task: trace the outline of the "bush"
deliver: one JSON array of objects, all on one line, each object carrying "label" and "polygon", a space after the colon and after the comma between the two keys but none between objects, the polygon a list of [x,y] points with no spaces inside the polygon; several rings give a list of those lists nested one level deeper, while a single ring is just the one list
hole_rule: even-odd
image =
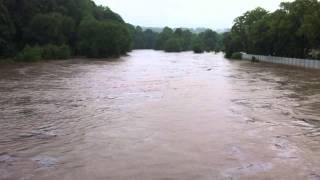
[{"label": "bush", "polygon": [[57,57],[59,58],[57,59],[66,59],[70,58],[71,54],[71,50],[69,46],[64,44],[61,46],[60,45],[59,53]]},{"label": "bush", "polygon": [[194,52],[195,53],[203,53],[204,51],[204,45],[201,39],[197,38],[192,42],[192,49]]},{"label": "bush", "polygon": [[199,44],[197,44],[193,46],[193,50],[195,54],[196,53],[199,54],[204,52],[204,51],[201,45]]},{"label": "bush", "polygon": [[32,47],[28,45],[17,55],[16,59],[19,61],[28,61],[28,62],[41,60],[42,58],[42,49],[38,46],[36,46]]},{"label": "bush", "polygon": [[28,45],[17,55],[16,59],[19,61],[37,61],[43,59],[50,60],[57,59],[55,60],[62,59],[68,59],[71,55],[71,51],[69,47],[69,46],[66,45],[58,46],[50,44],[48,44],[43,47],[35,46],[32,47]]},{"label": "bush", "polygon": [[233,54],[229,51],[225,52],[225,53],[224,57],[228,59],[230,59],[232,55]]},{"label": "bush", "polygon": [[55,59],[56,55],[57,56],[59,49],[57,46],[50,44],[46,45],[45,45],[42,50],[42,58],[45,59],[49,60],[50,59]]},{"label": "bush", "polygon": [[181,52],[182,50],[182,46],[180,40],[176,38],[171,38],[173,39],[170,39],[166,41],[164,50],[167,52]]},{"label": "bush", "polygon": [[231,58],[232,59],[237,59],[241,60],[242,58],[242,54],[239,52],[234,52],[236,53],[232,53]]},{"label": "bush", "polygon": [[66,45],[58,46],[50,44],[44,46],[42,52],[42,58],[45,59],[51,60],[54,59],[68,59],[70,57],[71,53],[69,46]]}]

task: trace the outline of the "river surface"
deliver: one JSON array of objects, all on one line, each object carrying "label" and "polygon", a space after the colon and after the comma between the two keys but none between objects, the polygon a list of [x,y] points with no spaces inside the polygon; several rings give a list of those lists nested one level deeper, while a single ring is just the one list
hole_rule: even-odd
[{"label": "river surface", "polygon": [[21,64],[0,64],[0,179],[11,180],[74,180],[105,179],[116,180],[212,180],[261,179],[320,180],[320,71],[303,69],[287,66],[239,61],[231,61],[224,59],[222,54],[209,53],[197,55],[190,52],[180,53],[167,53],[149,50],[139,50],[119,59],[105,61],[78,59]]}]

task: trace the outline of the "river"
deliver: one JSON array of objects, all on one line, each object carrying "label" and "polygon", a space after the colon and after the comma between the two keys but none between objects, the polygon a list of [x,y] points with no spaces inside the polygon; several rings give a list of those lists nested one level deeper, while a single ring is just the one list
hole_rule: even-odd
[{"label": "river", "polygon": [[224,59],[222,54],[207,53],[203,54],[183,53],[167,53],[149,50],[137,50],[122,58],[105,61],[80,59],[31,63],[5,64],[0,65],[0,179],[37,180],[107,179],[114,180],[201,180],[224,179],[230,180],[241,179],[301,179],[320,180],[320,71],[272,64],[252,63],[245,61],[232,61]]}]

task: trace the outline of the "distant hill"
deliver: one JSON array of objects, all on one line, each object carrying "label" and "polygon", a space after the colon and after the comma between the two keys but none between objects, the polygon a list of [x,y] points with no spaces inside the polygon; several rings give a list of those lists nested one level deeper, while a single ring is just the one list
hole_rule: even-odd
[{"label": "distant hill", "polygon": [[226,28],[224,29],[216,29],[215,31],[219,33],[230,32],[232,30],[230,28]]},{"label": "distant hill", "polygon": [[[198,28],[186,28],[182,27],[183,30],[189,30],[193,33],[199,34],[200,33],[204,32],[208,29],[211,29],[209,28],[202,28],[204,27]],[[159,32],[158,33],[162,32],[163,28],[164,27],[142,27],[143,30],[145,30],[149,29],[155,32]],[[227,32],[231,30],[229,29],[216,29],[215,31],[219,33]],[[173,28],[176,29],[178,28]]]}]

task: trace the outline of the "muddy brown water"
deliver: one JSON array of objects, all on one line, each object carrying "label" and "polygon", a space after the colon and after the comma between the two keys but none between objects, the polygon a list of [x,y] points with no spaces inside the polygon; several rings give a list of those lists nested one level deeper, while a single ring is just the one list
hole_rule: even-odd
[{"label": "muddy brown water", "polygon": [[37,179],[54,179],[65,180],[78,179],[145,180],[169,180],[258,179],[301,179],[320,180],[320,71],[268,64],[225,60],[221,54],[166,53],[148,50],[139,50],[119,59],[110,61],[101,61],[80,59],[24,64],[0,65],[0,179],[16,179],[20,180]]}]

